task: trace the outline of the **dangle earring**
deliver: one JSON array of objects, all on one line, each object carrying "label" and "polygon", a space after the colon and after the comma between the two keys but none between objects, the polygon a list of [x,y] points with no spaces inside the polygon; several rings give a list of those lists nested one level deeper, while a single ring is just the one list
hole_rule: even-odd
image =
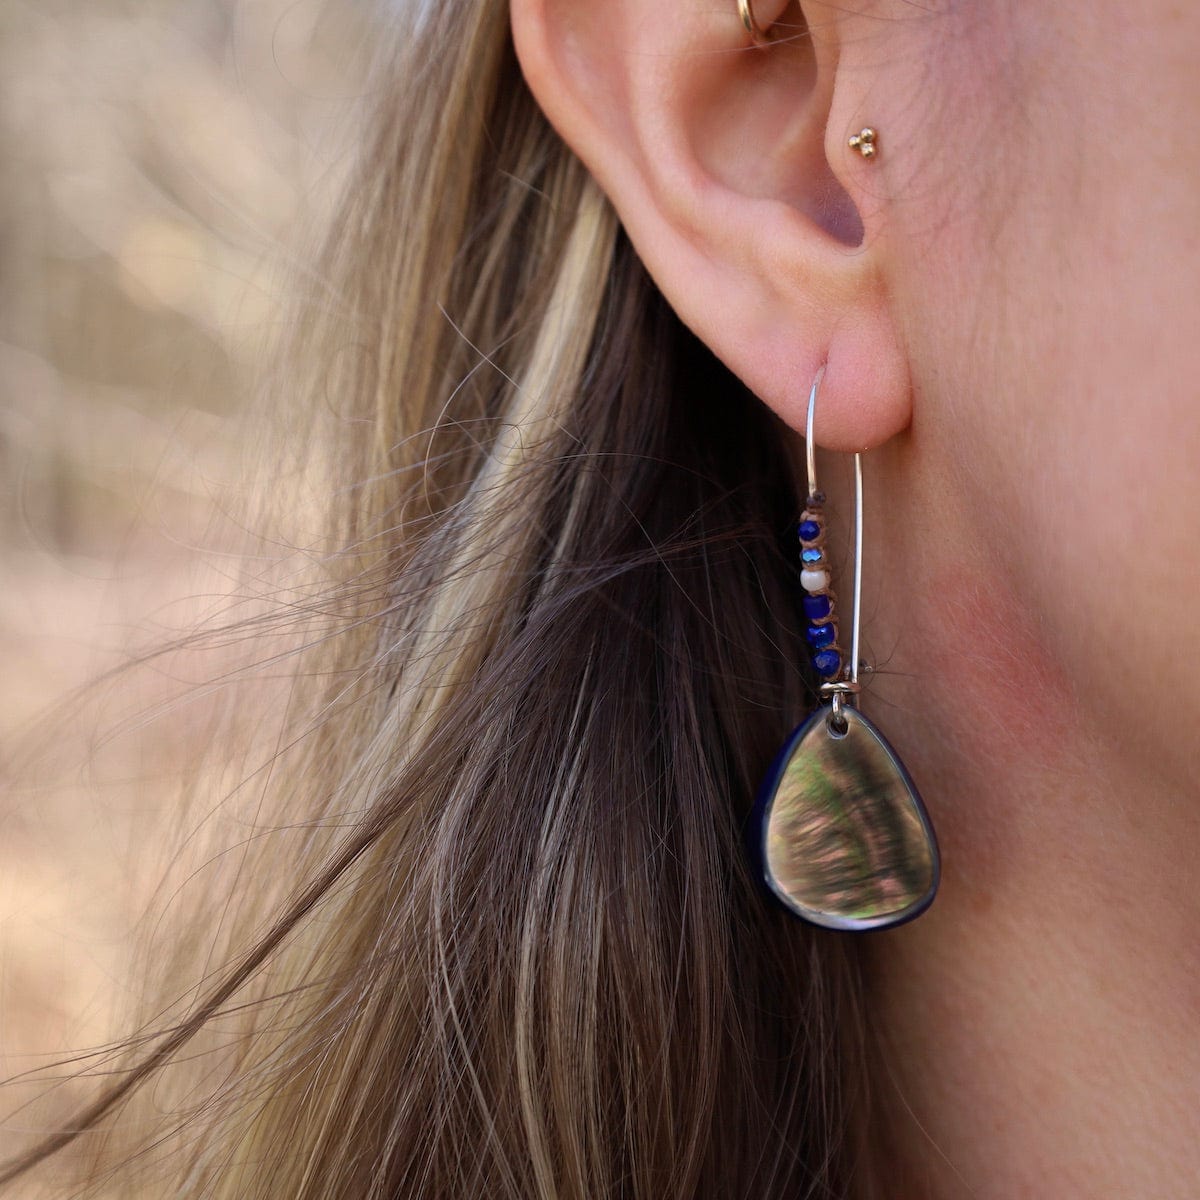
[{"label": "dangle earring", "polygon": [[855,453],[855,521],[852,632],[848,657],[839,644],[839,623],[826,548],[825,497],[817,488],[813,428],[817,391],[825,370],[822,366],[811,388],[806,421],[807,503],[799,523],[806,632],[825,702],[788,737],[761,786],[756,809],[758,842],[754,849],[768,887],[790,911],[821,927],[853,931],[888,928],[918,916],[932,903],[940,878],[940,859],[935,835],[915,785],[887,740],[859,710],[859,651],[862,557],[862,455]]}]

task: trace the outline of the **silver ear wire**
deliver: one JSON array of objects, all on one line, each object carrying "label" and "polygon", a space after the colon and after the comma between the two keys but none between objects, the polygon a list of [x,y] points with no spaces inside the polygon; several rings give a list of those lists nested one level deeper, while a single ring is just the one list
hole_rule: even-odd
[{"label": "silver ear wire", "polygon": [[[847,696],[856,707],[859,689],[859,673],[863,547],[863,495],[862,454],[855,452],[854,457],[855,495],[853,581],[853,605],[851,617],[851,642],[849,662],[843,666],[842,679],[824,683],[821,690],[826,694],[832,694],[836,713],[840,716],[842,696]],[[809,508],[821,507],[826,499],[817,486],[815,457],[814,421],[817,396],[826,368],[824,363],[816,374],[810,392],[806,420],[806,460]]]},{"label": "silver ear wire", "polygon": [[806,425],[806,459],[808,490],[809,499],[819,496],[816,480],[815,457],[814,426],[815,406],[819,387],[827,365],[823,364],[818,370],[811,387],[807,410]]}]

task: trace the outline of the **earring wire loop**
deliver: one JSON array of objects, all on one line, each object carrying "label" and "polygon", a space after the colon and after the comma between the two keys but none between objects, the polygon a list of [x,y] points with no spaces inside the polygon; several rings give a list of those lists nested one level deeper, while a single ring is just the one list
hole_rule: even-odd
[{"label": "earring wire loop", "polygon": [[[863,548],[863,490],[862,455],[854,453],[855,494],[853,585],[850,659],[842,682],[824,685],[838,695],[845,693],[849,703],[856,706],[859,686],[860,631]],[[820,502],[824,500],[817,485],[815,458],[814,421],[817,393],[827,367],[823,363],[815,377],[810,392],[806,420],[806,459],[808,494],[810,502]]]},{"label": "earring wire loop", "polygon": [[860,659],[860,629],[863,541],[863,488],[862,455],[856,451],[854,455],[855,485],[855,519],[852,634],[849,670],[849,682],[858,686]]}]

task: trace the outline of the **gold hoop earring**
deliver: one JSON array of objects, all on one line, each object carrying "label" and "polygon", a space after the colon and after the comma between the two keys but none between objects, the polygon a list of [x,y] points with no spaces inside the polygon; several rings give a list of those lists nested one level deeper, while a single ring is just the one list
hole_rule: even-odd
[{"label": "gold hoop earring", "polygon": [[770,35],[759,26],[753,14],[751,6],[751,0],[738,0],[738,11],[743,26],[756,46],[767,46],[771,40]]}]

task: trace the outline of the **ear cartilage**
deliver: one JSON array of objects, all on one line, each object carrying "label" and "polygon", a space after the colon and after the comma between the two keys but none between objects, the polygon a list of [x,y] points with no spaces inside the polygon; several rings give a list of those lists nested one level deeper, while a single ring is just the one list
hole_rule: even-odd
[{"label": "ear cartilage", "polygon": [[877,131],[871,127],[865,127],[857,133],[851,136],[848,141],[849,148],[857,151],[865,160],[874,157],[877,152]]}]

